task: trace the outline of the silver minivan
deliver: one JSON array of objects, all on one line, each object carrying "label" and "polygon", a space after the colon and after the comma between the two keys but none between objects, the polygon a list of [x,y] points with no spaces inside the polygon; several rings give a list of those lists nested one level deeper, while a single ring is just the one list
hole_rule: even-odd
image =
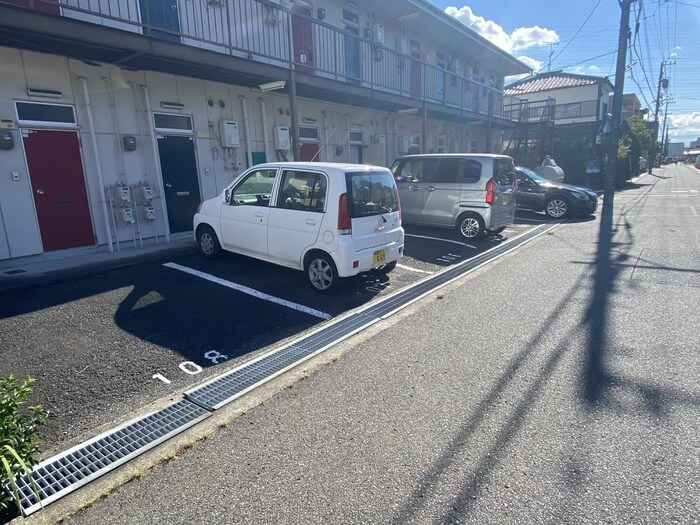
[{"label": "silver minivan", "polygon": [[464,238],[473,239],[484,234],[497,234],[513,223],[516,206],[515,194],[516,184],[514,163],[512,158],[504,155],[451,153],[411,155],[400,157],[394,162],[391,168],[399,190],[403,222],[422,225],[456,229]]}]

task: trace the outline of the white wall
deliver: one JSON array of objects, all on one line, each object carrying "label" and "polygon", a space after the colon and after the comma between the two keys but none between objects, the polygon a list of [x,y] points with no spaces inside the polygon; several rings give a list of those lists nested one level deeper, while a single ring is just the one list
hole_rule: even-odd
[{"label": "white wall", "polygon": [[[153,118],[146,111],[146,85],[152,111],[191,115],[199,181],[202,198],[215,197],[247,166],[246,137],[250,142],[252,151],[267,151],[269,161],[277,161],[272,140],[274,126],[291,126],[290,103],[287,95],[162,73],[129,71],[110,65],[92,66],[80,61],[49,55],[0,47],[0,117],[16,120],[14,100],[30,100],[26,93],[27,86],[62,91],[61,99],[36,100],[74,105],[82,147],[81,152],[91,215],[98,244],[104,248],[109,241],[104,216],[105,188],[118,183],[133,185],[144,181],[161,190],[158,154],[151,137]],[[346,162],[350,159],[349,131],[362,131],[365,145],[365,160],[389,166],[398,154],[397,137],[404,134],[421,137],[422,118],[411,115],[400,115],[331,103],[299,99],[297,106],[300,126],[318,127],[321,161]],[[41,253],[42,245],[20,131],[14,129],[15,149],[0,151],[0,260]],[[156,221],[141,220],[133,228],[112,219],[110,207],[108,215],[114,243],[132,243],[138,237],[145,239],[165,235],[166,227],[161,201],[156,200]],[[454,152],[468,147],[472,141],[485,144],[483,125],[461,128],[455,124],[428,121],[430,134],[454,137],[449,146]],[[239,125],[241,146],[234,151],[223,149],[218,138],[220,120],[236,120]],[[121,140],[124,135],[136,136],[136,151],[124,151]],[[90,128],[82,78],[87,84],[95,130]],[[184,105],[182,110],[161,109],[160,101],[177,102]],[[248,107],[248,130],[244,124],[242,99]],[[12,181],[11,171],[20,172],[20,181]],[[97,158],[92,147],[93,136],[97,143]],[[98,175],[98,159],[103,179],[101,186]],[[378,145],[380,134],[385,136],[385,145]],[[315,119],[316,124],[304,124],[305,119]],[[265,109],[266,122],[262,122],[262,105]],[[428,144],[436,144],[437,136],[429,139]],[[458,138],[468,132],[468,141]],[[265,129],[269,143],[263,142]]]}]

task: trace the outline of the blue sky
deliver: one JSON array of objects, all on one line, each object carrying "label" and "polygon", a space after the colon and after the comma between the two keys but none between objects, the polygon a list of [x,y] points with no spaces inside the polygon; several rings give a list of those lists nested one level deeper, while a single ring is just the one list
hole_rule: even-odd
[{"label": "blue sky", "polygon": [[[430,0],[437,6],[526,63],[536,71],[557,70],[599,76],[608,76],[614,82],[621,9],[617,0],[579,0],[575,2],[563,2],[559,0]],[[662,127],[664,114],[668,115],[667,126],[670,141],[688,143],[700,137],[700,0],[637,0],[632,4],[630,26],[634,43],[627,55],[628,71],[625,78],[624,93],[635,92],[645,108],[649,107],[653,116],[661,62],[667,60],[664,77],[670,81],[668,91],[662,94],[659,118]],[[639,20],[639,32],[635,31],[635,20]]]}]

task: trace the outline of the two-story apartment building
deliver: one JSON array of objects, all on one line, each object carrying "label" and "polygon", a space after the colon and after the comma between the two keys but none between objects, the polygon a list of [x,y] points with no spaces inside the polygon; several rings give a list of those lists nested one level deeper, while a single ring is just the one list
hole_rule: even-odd
[{"label": "two-story apartment building", "polygon": [[114,250],[170,240],[172,235],[189,235],[192,216],[201,200],[216,195],[245,168],[264,161],[285,159],[357,162],[389,165],[397,155],[410,152],[500,151],[502,131],[513,124],[503,115],[503,77],[527,72],[529,68],[424,0],[394,0],[379,3],[366,0],[111,0],[0,0],[0,225],[0,260],[40,254],[74,255],[90,250]]},{"label": "two-story apartment building", "polygon": [[505,152],[514,156],[517,162],[533,168],[538,159],[550,154],[565,171],[567,181],[596,185],[601,183],[602,171],[602,161],[605,151],[605,136],[608,132],[610,93],[615,89],[608,78],[567,73],[556,71],[529,76],[506,86],[504,113],[520,123],[516,128],[505,133]]}]

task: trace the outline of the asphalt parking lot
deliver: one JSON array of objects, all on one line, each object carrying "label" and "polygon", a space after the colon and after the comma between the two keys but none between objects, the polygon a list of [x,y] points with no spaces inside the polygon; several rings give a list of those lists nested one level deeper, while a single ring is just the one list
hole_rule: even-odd
[{"label": "asphalt parking lot", "polygon": [[302,273],[229,253],[212,262],[195,253],[134,265],[103,273],[0,295],[0,330],[7,355],[3,357],[3,372],[38,379],[32,401],[50,409],[56,416],[43,429],[47,453],[88,435],[94,429],[121,419],[149,403],[171,395],[265,351],[271,345],[296,336],[320,324],[484,252],[546,220],[543,215],[519,211],[517,222],[497,237],[467,242],[454,231],[406,226],[405,258],[390,275],[368,273],[349,279],[331,296],[320,295],[309,288]]}]

